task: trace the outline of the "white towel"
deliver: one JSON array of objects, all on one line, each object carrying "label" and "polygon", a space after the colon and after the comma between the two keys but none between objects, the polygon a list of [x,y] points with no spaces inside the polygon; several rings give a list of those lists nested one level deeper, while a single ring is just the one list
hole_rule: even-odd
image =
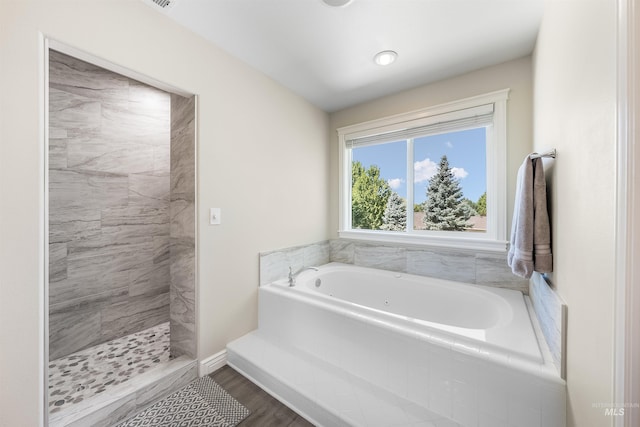
[{"label": "white towel", "polygon": [[550,229],[547,209],[546,186],[542,159],[538,158],[531,160],[528,155],[519,169],[517,184],[509,252],[507,261],[514,274],[526,278],[530,278],[534,270],[543,273],[552,271],[552,259],[550,243]]}]

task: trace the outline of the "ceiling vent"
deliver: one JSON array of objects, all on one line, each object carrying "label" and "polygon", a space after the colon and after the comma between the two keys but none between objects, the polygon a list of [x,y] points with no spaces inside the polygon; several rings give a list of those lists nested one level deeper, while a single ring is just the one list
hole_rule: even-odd
[{"label": "ceiling vent", "polygon": [[146,3],[150,5],[154,5],[155,7],[159,7],[164,10],[167,10],[173,7],[177,1],[178,0],[142,0]]}]

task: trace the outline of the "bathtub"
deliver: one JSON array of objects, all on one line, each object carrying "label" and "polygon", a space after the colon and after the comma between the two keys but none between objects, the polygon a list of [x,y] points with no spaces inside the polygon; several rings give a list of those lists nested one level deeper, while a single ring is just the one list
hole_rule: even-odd
[{"label": "bathtub", "polygon": [[[418,334],[422,336],[452,340],[459,345],[521,357],[537,363],[542,363],[542,356],[523,296],[520,292],[504,289],[471,285],[444,280],[335,263],[324,266],[320,271],[307,270],[298,277],[296,290],[284,292],[299,293],[301,298],[308,298],[309,303],[340,308],[348,316],[368,317],[370,321],[403,334]],[[273,284],[271,290],[280,291],[282,287],[288,288],[288,281],[283,280]]]},{"label": "bathtub", "polygon": [[[319,400],[317,388],[324,387],[334,391],[336,385],[317,385],[318,377],[331,377],[335,371],[336,383],[347,377],[363,387],[391,396],[381,400],[399,402],[398,406],[414,405],[428,412],[422,417],[441,416],[464,426],[565,426],[565,384],[556,371],[544,342],[538,339],[536,317],[531,315],[527,298],[517,291],[474,285],[337,263],[331,263],[300,273],[293,288],[285,278],[259,288],[259,328],[252,335],[258,344],[241,342],[228,348],[231,364],[298,411],[317,425],[400,425],[401,422],[381,421],[382,414],[367,420],[367,410],[358,418],[345,421],[354,411],[345,409],[329,397],[317,408],[309,407],[310,401]],[[237,351],[242,348],[261,354],[248,364]],[[307,379],[299,379],[316,364],[325,370]],[[287,352],[264,359],[265,348],[272,345],[275,352]],[[282,384],[289,384],[289,391],[282,391]],[[310,391],[305,400],[305,386]]]}]

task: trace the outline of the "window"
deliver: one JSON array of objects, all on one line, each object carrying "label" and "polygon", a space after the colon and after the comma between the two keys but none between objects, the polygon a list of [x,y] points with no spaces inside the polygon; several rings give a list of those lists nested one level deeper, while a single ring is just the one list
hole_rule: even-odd
[{"label": "window", "polygon": [[506,105],[508,89],[408,113],[338,129],[340,148],[340,237],[502,251],[506,250]]}]

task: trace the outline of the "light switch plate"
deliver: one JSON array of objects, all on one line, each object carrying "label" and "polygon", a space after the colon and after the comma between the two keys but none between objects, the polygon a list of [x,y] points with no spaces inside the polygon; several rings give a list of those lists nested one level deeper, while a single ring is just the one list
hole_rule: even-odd
[{"label": "light switch plate", "polygon": [[210,225],[217,225],[221,224],[221,208],[210,208],[210,210],[209,221]]}]

